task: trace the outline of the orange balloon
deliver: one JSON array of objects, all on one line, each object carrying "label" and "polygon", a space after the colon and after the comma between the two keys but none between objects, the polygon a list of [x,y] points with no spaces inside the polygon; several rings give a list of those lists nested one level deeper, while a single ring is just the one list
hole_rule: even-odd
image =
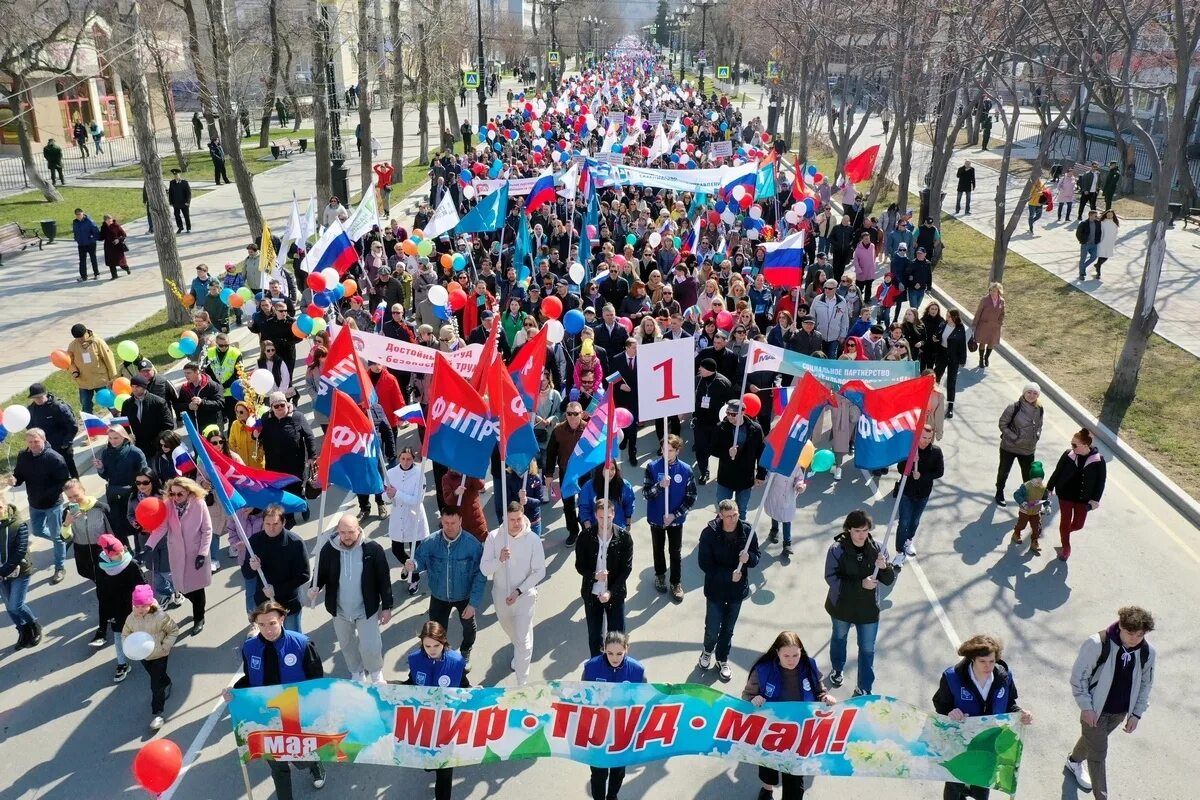
[{"label": "orange balloon", "polygon": [[186,294],[183,296],[182,303],[185,308],[190,308],[194,306],[196,301],[194,296],[190,294]]},{"label": "orange balloon", "polygon": [[466,291],[458,281],[450,281],[446,288],[449,295],[461,294],[465,295]]},{"label": "orange balloon", "polygon": [[112,382],[111,389],[115,395],[119,396],[125,394],[131,394],[131,384],[129,379],[124,377],[119,377]]},{"label": "orange balloon", "polygon": [[414,229],[411,233],[412,236],[420,240],[425,239],[423,230],[419,229]]},{"label": "orange balloon", "polygon": [[416,255],[417,251],[416,245],[410,240],[405,240],[401,246],[402,252],[408,255]]},{"label": "orange balloon", "polygon": [[71,365],[71,359],[68,353],[63,350],[54,350],[50,355],[50,359],[52,364],[59,369],[69,369]]},{"label": "orange balloon", "polygon": [[354,296],[358,291],[357,283],[352,279],[345,279],[342,283],[345,292],[345,296],[350,297]]},{"label": "orange balloon", "polygon": [[229,296],[228,304],[231,308],[238,309],[244,305],[245,301],[244,297],[236,293]]},{"label": "orange balloon", "polygon": [[451,255],[447,254],[443,254],[440,259],[440,262],[443,268],[447,269],[451,269],[453,265],[453,259]]},{"label": "orange balloon", "polygon": [[299,329],[296,323],[293,323],[292,327],[292,331],[294,335],[301,339],[307,338],[307,336],[303,331]]},{"label": "orange balloon", "polygon": [[192,330],[186,330],[181,333],[180,338],[183,339],[189,339],[197,343],[199,338],[197,334]]}]

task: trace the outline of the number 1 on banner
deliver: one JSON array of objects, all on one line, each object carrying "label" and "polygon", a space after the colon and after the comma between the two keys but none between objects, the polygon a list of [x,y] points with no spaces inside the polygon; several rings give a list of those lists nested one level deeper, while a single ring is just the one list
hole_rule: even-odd
[{"label": "number 1 on banner", "polygon": [[664,402],[677,399],[681,396],[674,391],[674,360],[669,358],[653,366],[652,369],[656,372],[661,370],[663,374],[663,394],[655,400],[657,402]]}]

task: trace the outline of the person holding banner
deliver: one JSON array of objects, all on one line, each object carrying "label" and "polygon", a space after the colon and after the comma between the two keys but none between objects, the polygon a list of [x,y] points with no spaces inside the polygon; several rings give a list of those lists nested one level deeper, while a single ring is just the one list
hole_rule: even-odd
[{"label": "person holding banner", "polygon": [[596,527],[584,529],[575,547],[575,568],[582,578],[581,592],[588,632],[589,654],[594,657],[601,655],[603,642],[602,630],[605,620],[609,632],[625,630],[624,604],[627,592],[627,581],[632,572],[634,543],[627,529],[614,525],[613,504],[606,497],[596,501]]},{"label": "person holding banner", "polygon": [[[807,485],[806,478],[807,467],[798,463],[795,472],[784,480],[782,475],[771,481],[761,500],[762,510],[772,520],[767,543],[776,543],[779,539],[779,533],[782,529],[782,547],[781,556],[787,559],[792,553],[792,520],[794,519],[797,499],[805,490]],[[842,402],[839,406],[853,404]]]},{"label": "person holding banner", "polygon": [[846,517],[839,532],[827,551],[824,574],[829,588],[824,608],[832,620],[832,639],[830,647],[831,671],[829,678],[832,686],[839,687],[843,684],[843,672],[847,659],[847,641],[851,626],[856,629],[858,646],[858,674],[854,696],[871,695],[874,679],[873,661],[880,613],[877,589],[879,584],[890,585],[895,581],[895,572],[883,551],[872,538],[873,520],[864,510],[854,510]]},{"label": "person holding banner", "polygon": [[[422,626],[419,635],[420,646],[410,652],[407,658],[409,675],[402,685],[448,688],[472,688],[467,675],[467,663],[462,654],[450,648],[445,628],[437,621],[428,621]],[[453,768],[444,767],[435,769],[434,800],[451,800],[452,794]]]},{"label": "person holding banner", "polygon": [[[586,681],[612,683],[646,683],[645,670],[641,663],[629,656],[629,637],[625,632],[610,629],[604,638],[602,652],[585,662],[581,680]],[[591,796],[596,800],[617,800],[627,770],[623,767],[601,768],[591,767]]]},{"label": "person holding banner", "polygon": [[670,434],[666,442],[667,462],[660,458],[646,464],[643,486],[643,495],[647,503],[647,519],[650,525],[656,590],[662,594],[668,591],[668,561],[664,549],[669,555],[669,582],[672,599],[678,602],[683,600],[684,592],[681,581],[681,559],[682,531],[688,513],[696,502],[697,487],[693,471],[689,466],[679,461],[679,456],[683,449],[683,439],[675,434]]},{"label": "person holding banner", "polygon": [[517,687],[526,685],[532,656],[533,636],[533,617],[538,585],[546,575],[545,557],[541,540],[533,534],[519,502],[515,500],[509,503],[504,523],[488,535],[480,562],[480,570],[492,583],[493,602],[500,625],[513,644],[514,654],[511,665],[515,673]]},{"label": "person holding banner", "polygon": [[704,575],[704,593],[706,600],[703,647],[698,663],[698,669],[707,670],[712,666],[714,654],[720,680],[727,683],[731,678],[732,672],[728,662],[734,630],[744,599],[749,596],[749,577],[746,571],[758,565],[760,553],[757,537],[750,525],[742,519],[736,503],[730,499],[723,499],[717,505],[718,518],[708,524],[702,532],[698,546],[698,563]]},{"label": "person holding banner", "polygon": [[[915,556],[915,550],[912,544],[933,487],[933,482],[944,475],[944,461],[941,449],[934,442],[935,433],[931,424],[925,424],[920,436],[912,468],[899,499],[896,545],[898,552],[893,562],[897,566],[903,562],[903,556]],[[898,471],[903,475],[908,459],[897,464]]]},{"label": "person holding banner", "polygon": [[[1008,665],[1001,659],[1002,645],[998,638],[988,635],[975,635],[961,644],[957,651],[962,660],[942,673],[938,689],[932,699],[935,711],[958,723],[968,717],[1020,713],[1023,726],[1033,723],[1033,714],[1017,704],[1018,694]],[[944,787],[943,800],[986,800],[991,796],[988,788],[949,782]]]},{"label": "person holding banner", "polygon": [[[741,697],[758,708],[772,702],[819,702],[833,706],[837,700],[826,691],[817,662],[807,651],[799,635],[792,631],[783,631],[776,638],[770,648],[757,659],[750,669]],[[785,773],[766,767],[759,767],[759,778],[762,785],[757,800],[770,800],[782,777],[782,800],[801,800],[804,795],[804,777]]]}]

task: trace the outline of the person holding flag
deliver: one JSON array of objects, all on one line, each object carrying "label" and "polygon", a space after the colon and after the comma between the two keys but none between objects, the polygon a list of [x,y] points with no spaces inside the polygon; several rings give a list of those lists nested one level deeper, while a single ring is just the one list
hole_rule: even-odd
[{"label": "person holding flag", "polygon": [[[259,443],[264,453],[266,470],[293,475],[302,480],[307,469],[316,465],[318,455],[311,429],[303,415],[296,411],[281,392],[276,391],[267,396],[272,414],[265,415],[259,437]],[[308,511],[304,510],[303,517],[308,520]],[[289,526],[294,524],[294,518],[289,520]]]},{"label": "person holding flag", "polygon": [[720,680],[726,682],[731,679],[732,671],[728,661],[734,630],[744,599],[749,596],[749,577],[746,571],[758,565],[760,553],[757,537],[750,525],[742,519],[736,503],[731,499],[722,499],[717,505],[717,518],[708,524],[701,533],[698,549],[698,563],[704,575],[704,591],[706,606],[702,652],[698,661],[698,669],[707,670],[712,666],[714,654]]},{"label": "person holding flag", "polygon": [[668,553],[669,557],[669,581],[672,600],[682,601],[684,594],[681,579],[681,553],[683,525],[697,498],[697,486],[692,468],[678,459],[683,449],[683,440],[679,435],[670,434],[666,443],[667,463],[661,457],[646,464],[642,492],[647,504],[647,517],[651,532],[656,592],[665,593],[668,589]]},{"label": "person holding flag", "polygon": [[[925,423],[920,436],[915,458],[902,492],[897,488],[899,496],[898,523],[896,545],[898,551],[893,562],[899,568],[906,556],[912,556],[916,554],[912,543],[935,481],[944,475],[944,461],[941,449],[934,442],[934,431],[932,425]],[[896,466],[902,474],[908,463],[907,459]]]},{"label": "person holding flag", "polygon": [[480,563],[480,570],[486,578],[492,579],[492,595],[498,621],[513,645],[514,653],[511,666],[515,673],[516,685],[520,688],[528,683],[533,643],[533,617],[538,585],[546,575],[545,557],[541,539],[533,534],[519,501],[514,500],[509,503],[504,522],[487,536]]},{"label": "person holding flag", "polygon": [[582,579],[581,593],[587,625],[589,652],[592,657],[600,655],[604,636],[603,626],[606,621],[608,632],[623,631],[625,627],[625,601],[627,593],[627,580],[632,573],[634,544],[627,528],[615,526],[613,503],[605,497],[596,501],[595,515],[597,526],[584,530],[575,548],[575,567]]}]

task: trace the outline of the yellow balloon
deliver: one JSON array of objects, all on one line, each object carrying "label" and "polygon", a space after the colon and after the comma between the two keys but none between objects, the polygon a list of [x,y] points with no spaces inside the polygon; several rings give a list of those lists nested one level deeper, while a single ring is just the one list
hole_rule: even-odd
[{"label": "yellow balloon", "polygon": [[810,440],[805,442],[798,460],[799,465],[804,469],[808,469],[817,450]]}]

